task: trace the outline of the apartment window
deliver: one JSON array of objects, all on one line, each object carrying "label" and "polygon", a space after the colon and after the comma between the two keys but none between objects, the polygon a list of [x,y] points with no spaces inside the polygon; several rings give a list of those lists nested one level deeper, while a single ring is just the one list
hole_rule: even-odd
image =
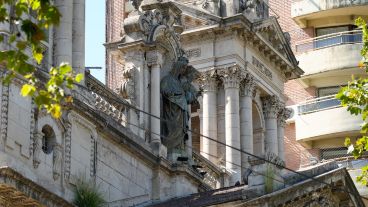
[{"label": "apartment window", "polygon": [[328,87],[318,88],[317,94],[318,92],[318,97],[323,97],[328,96],[335,95],[340,91],[341,87],[342,86],[335,86],[331,87]]},{"label": "apartment window", "polygon": [[321,149],[321,159],[325,159],[326,160],[330,159],[346,157],[350,155],[347,154],[347,148],[345,147],[338,147],[340,148],[335,148]]},{"label": "apartment window", "polygon": [[321,28],[317,28],[315,29],[316,37],[332,34],[340,32],[344,32],[346,31],[353,30],[353,29],[352,25],[344,25],[346,26],[329,27]]}]

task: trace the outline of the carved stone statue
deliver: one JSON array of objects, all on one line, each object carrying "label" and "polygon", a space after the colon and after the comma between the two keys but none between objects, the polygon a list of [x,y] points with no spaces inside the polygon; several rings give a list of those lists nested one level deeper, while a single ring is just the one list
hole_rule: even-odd
[{"label": "carved stone statue", "polygon": [[168,149],[169,153],[176,149],[183,150],[185,140],[188,139],[187,130],[189,127],[188,122],[190,115],[188,111],[188,104],[194,103],[199,93],[191,83],[198,73],[194,68],[188,65],[188,60],[181,56],[173,65],[173,67],[169,74],[162,79],[160,85],[163,103],[163,107],[161,131],[164,138],[162,142]]}]

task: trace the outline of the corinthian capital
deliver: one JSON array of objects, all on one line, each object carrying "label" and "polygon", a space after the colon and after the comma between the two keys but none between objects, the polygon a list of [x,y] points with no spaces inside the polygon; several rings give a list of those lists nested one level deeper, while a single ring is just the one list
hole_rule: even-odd
[{"label": "corinthian capital", "polygon": [[245,78],[241,81],[240,86],[240,95],[243,96],[247,96],[252,97],[254,92],[256,88],[256,83],[255,79],[250,73],[246,74]]},{"label": "corinthian capital", "polygon": [[218,70],[218,74],[222,81],[223,81],[225,90],[226,89],[229,88],[239,88],[240,82],[242,80],[242,76],[245,74],[242,74],[241,69],[238,65],[233,65],[235,66],[231,66],[224,69]]},{"label": "corinthian capital", "polygon": [[151,66],[158,65],[162,66],[163,61],[162,56],[162,54],[157,50],[151,50],[153,51],[148,51],[146,57],[146,62],[148,66]]},{"label": "corinthian capital", "polygon": [[278,113],[280,108],[280,102],[278,97],[274,95],[270,96],[262,97],[263,111],[265,118],[277,118]]},{"label": "corinthian capital", "polygon": [[292,110],[287,108],[285,108],[285,104],[284,106],[280,108],[277,118],[278,118],[278,125],[282,127],[284,127],[286,123],[286,120],[289,119],[292,113]]},{"label": "corinthian capital", "polygon": [[202,72],[197,80],[198,83],[202,91],[203,90],[204,92],[209,91],[217,91],[218,82],[216,72],[217,71],[214,70],[210,71]]}]

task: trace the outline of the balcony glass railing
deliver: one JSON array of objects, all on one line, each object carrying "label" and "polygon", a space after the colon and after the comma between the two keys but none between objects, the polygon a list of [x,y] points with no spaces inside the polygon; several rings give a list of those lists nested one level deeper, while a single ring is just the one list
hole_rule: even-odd
[{"label": "balcony glass railing", "polygon": [[298,108],[298,113],[299,115],[304,114],[311,113],[323,110],[331,109],[332,108],[336,108],[341,106],[341,104],[340,100],[336,99],[334,94],[330,96],[327,96],[314,99],[306,101],[306,102],[299,105]]},{"label": "balcony glass railing", "polygon": [[306,40],[296,43],[295,48],[295,52],[300,53],[318,49],[329,47],[337,45],[348,44],[353,44],[362,43],[362,31],[360,30],[356,30],[352,31],[340,32],[326,35]]}]

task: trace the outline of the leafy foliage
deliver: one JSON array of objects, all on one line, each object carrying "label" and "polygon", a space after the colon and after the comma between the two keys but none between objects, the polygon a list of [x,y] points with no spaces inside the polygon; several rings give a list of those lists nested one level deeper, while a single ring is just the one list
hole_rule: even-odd
[{"label": "leafy foliage", "polygon": [[[367,134],[368,130],[368,124],[367,120],[368,116],[368,78],[359,78],[357,79],[353,77],[346,87],[342,88],[336,97],[341,100],[341,104],[346,107],[351,114],[356,116],[361,115],[363,122],[361,126],[361,132],[362,136],[353,143],[351,142],[350,138],[346,138],[345,142],[345,146],[349,147],[348,149],[348,153],[352,153],[356,159],[362,156],[364,152],[368,151],[368,138]],[[362,60],[359,64],[359,67],[367,72],[368,72],[368,31],[366,23],[362,18],[358,18],[355,22],[357,26],[362,29],[363,39],[363,46],[361,52]],[[368,166],[362,168],[362,174],[357,177],[357,181],[365,185],[368,185]]]},{"label": "leafy foliage", "polygon": [[41,108],[45,108],[54,118],[60,118],[62,111],[62,103],[71,101],[71,97],[65,97],[64,91],[64,87],[72,89],[74,84],[84,79],[82,74],[74,74],[69,64],[63,63],[58,67],[54,67],[49,70],[49,77],[48,81],[40,81],[35,74],[44,57],[44,50],[42,44],[48,38],[45,32],[52,25],[58,26],[61,15],[56,7],[51,4],[50,0],[0,0],[0,23],[10,25],[9,31],[0,31],[0,42],[7,44],[9,49],[0,51],[0,66],[2,70],[5,70],[6,74],[3,78],[3,84],[9,84],[14,77],[18,77],[24,80],[25,84],[22,86],[21,93],[22,96],[33,98],[36,105]]},{"label": "leafy foliage", "polygon": [[82,181],[78,181],[75,189],[75,193],[74,204],[79,207],[102,207],[105,202],[103,196],[99,191],[97,186],[94,184],[89,183],[84,180],[80,180]]}]

